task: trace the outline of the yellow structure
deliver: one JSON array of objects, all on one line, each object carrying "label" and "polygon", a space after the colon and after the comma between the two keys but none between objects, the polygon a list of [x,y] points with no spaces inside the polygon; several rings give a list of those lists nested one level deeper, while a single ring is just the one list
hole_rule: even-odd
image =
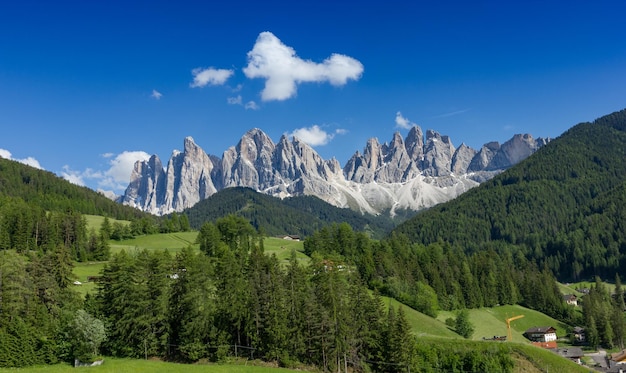
[{"label": "yellow structure", "polygon": [[520,315],[516,316],[509,318],[506,319],[507,329],[508,337],[508,341],[511,341],[512,339],[511,327],[510,323],[513,321],[524,317],[524,315]]}]

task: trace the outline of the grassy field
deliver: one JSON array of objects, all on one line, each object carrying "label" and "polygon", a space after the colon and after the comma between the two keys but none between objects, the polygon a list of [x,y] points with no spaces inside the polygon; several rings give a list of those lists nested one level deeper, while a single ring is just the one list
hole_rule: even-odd
[{"label": "grassy field", "polygon": [[199,248],[195,242],[198,232],[193,231],[191,232],[187,232],[167,233],[148,235],[139,236],[135,238],[121,241],[110,241],[111,251],[112,254],[118,253],[123,249],[128,252],[136,249],[140,250],[144,249],[153,250],[165,250],[173,253],[178,251],[181,249],[190,245],[195,248]]},{"label": "grassy field", "polygon": [[[95,229],[97,231],[99,230],[105,218],[103,216],[93,215],[83,215],[85,218],[87,222],[87,232],[91,231],[91,229]],[[119,222],[123,224],[130,224],[130,221],[124,220],[118,220],[110,218],[109,219],[110,223],[112,224],[115,222]]]},{"label": "grassy field", "polygon": [[303,253],[303,242],[301,241],[286,240],[281,238],[267,237],[264,241],[264,249],[266,254],[270,255],[275,254],[279,260],[285,263],[289,260],[292,250],[296,250],[296,257],[300,262],[304,264],[308,264],[310,258]]},{"label": "grassy field", "polygon": [[89,292],[93,292],[96,287],[96,283],[87,281],[89,276],[100,276],[100,271],[104,268],[105,262],[85,262],[81,263],[77,262],[74,264],[74,268],[73,272],[79,282],[81,282],[81,285],[75,285],[75,289],[83,296]]},{"label": "grassy field", "polygon": [[[403,304],[403,309],[405,313],[407,320],[411,326],[414,334],[418,337],[428,336],[430,337],[453,338],[463,338],[446,326],[445,323],[417,311]],[[396,310],[401,303],[394,299],[386,297],[382,297],[385,307],[391,306]]]},{"label": "grassy field", "polygon": [[[545,372],[570,373],[588,373],[593,371],[588,367],[582,366],[568,360],[548,350],[530,345],[521,345],[521,344],[514,347],[514,357],[521,359],[521,361],[517,361],[515,373]],[[529,364],[529,369],[519,369]],[[531,370],[534,366],[535,370]]]},{"label": "grassy field", "polygon": [[[124,250],[131,253],[137,250],[147,249],[148,250],[164,250],[174,253],[189,245],[198,249],[198,245],[194,243],[198,232],[177,232],[179,233],[158,234],[143,236],[128,240],[118,241],[110,241],[111,253],[114,254]],[[286,264],[291,255],[291,251],[295,249],[298,260],[305,265],[309,263],[310,258],[303,253],[303,241],[292,241],[269,237],[264,240],[265,252],[270,255],[275,254],[279,260]],[[81,285],[76,285],[76,290],[83,295],[95,289],[96,283],[87,281],[88,276],[99,276],[102,269],[107,262],[88,262],[84,263],[74,262],[74,274]],[[103,219],[101,217],[100,224]]]},{"label": "grassy field", "polygon": [[131,359],[105,358],[104,364],[100,366],[75,368],[67,364],[60,364],[49,366],[32,367],[20,369],[4,369],[0,368],[0,373],[17,372],[74,373],[78,372],[101,373],[132,373],[136,372],[149,373],[247,373],[270,373],[293,372],[293,370],[278,368],[248,365],[222,364],[178,364],[158,361]]},{"label": "grassy field", "polygon": [[[474,332],[472,339],[477,340],[481,340],[485,337],[490,338],[494,336],[507,336],[506,319],[515,316],[524,315],[524,317],[511,322],[511,332],[513,342],[530,343],[523,335],[526,330],[532,327],[541,326],[552,326],[556,328],[558,337],[564,337],[567,333],[567,325],[564,324],[542,313],[517,305],[507,305],[490,308],[485,308],[468,310],[470,321],[474,326]],[[456,318],[456,312],[439,311],[437,319],[443,323],[449,317]]]}]

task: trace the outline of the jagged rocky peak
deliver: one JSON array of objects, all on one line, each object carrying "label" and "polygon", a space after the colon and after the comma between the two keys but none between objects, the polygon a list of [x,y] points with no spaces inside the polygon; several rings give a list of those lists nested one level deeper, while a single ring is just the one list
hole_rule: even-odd
[{"label": "jagged rocky peak", "polygon": [[419,172],[418,168],[408,154],[403,140],[399,132],[395,132],[391,144],[383,146],[383,165],[375,172],[375,181],[380,182],[392,183],[403,182],[410,178],[416,177]]},{"label": "jagged rocky peak", "polygon": [[274,171],[272,165],[272,155],[276,145],[272,141],[261,129],[255,128],[246,132],[235,147],[230,148],[224,153],[221,166],[223,179],[219,183],[225,187],[240,186],[244,186],[252,188],[258,188],[274,182],[275,178]]},{"label": "jagged rocky peak", "polygon": [[424,152],[423,171],[424,175],[429,176],[445,176],[451,174],[451,167],[452,159],[455,149],[449,137],[440,135],[437,131],[428,129],[426,133],[426,140]]},{"label": "jagged rocky peak", "polygon": [[136,161],[131,173],[130,182],[121,200],[123,204],[129,205],[145,211],[153,212],[158,211],[158,206],[163,203],[163,195],[165,183],[165,172],[160,158],[156,155],[152,155],[147,161]]},{"label": "jagged rocky peak", "polygon": [[423,158],[424,152],[424,136],[422,130],[419,126],[413,126],[410,130],[405,140],[405,146],[408,154],[411,160],[421,162]]},{"label": "jagged rocky peak", "polygon": [[357,151],[349,160],[344,167],[343,172],[346,179],[352,181],[359,183],[368,183],[374,181],[375,172],[384,161],[382,147],[377,138],[370,138],[367,142],[362,155]]},{"label": "jagged rocky peak", "polygon": [[470,163],[467,169],[468,172],[475,172],[486,169],[489,164],[499,150],[500,146],[499,142],[494,141],[484,144],[474,157]]},{"label": "jagged rocky peak", "polygon": [[452,158],[451,171],[456,175],[461,175],[467,172],[470,164],[477,153],[477,151],[463,143],[456,149]]},{"label": "jagged rocky peak", "polygon": [[184,140],[184,147],[182,152],[174,151],[167,167],[166,177],[167,179],[163,205],[160,208],[162,213],[168,213],[174,211],[179,211],[191,207],[201,200],[215,193],[218,189],[214,186],[211,176],[213,164],[209,157],[202,148],[195,143],[192,137],[186,137]]},{"label": "jagged rocky peak", "polygon": [[259,159],[260,159],[262,163],[271,163],[271,155],[275,147],[275,145],[269,136],[260,129],[255,127],[244,134],[236,147],[239,154],[245,159],[254,162]]},{"label": "jagged rocky peak", "polygon": [[303,175],[314,175],[320,177],[326,177],[330,176],[325,162],[314,149],[305,142],[293,136],[293,148],[299,158],[300,168]]},{"label": "jagged rocky peak", "polygon": [[369,138],[362,152],[356,151],[342,169],[336,158],[324,160],[313,148],[297,137],[290,139],[284,134],[276,145],[264,132],[257,128],[247,131],[236,145],[230,147],[219,157],[209,155],[189,137],[185,137],[183,151],[173,151],[165,171],[156,154],[146,161],[136,163],[122,202],[155,214],[163,214],[193,206],[197,202],[224,188],[238,186],[249,187],[274,196],[314,195],[339,207],[349,207],[362,212],[375,213],[401,208],[418,210],[455,197],[523,159],[547,143],[548,139],[534,139],[529,135],[516,135],[501,146],[498,142],[487,143],[478,152],[463,143],[456,149],[448,136],[443,136],[433,130],[427,130],[425,136],[420,127],[413,126],[404,140],[399,132],[394,133],[390,142],[381,144],[377,138]]}]

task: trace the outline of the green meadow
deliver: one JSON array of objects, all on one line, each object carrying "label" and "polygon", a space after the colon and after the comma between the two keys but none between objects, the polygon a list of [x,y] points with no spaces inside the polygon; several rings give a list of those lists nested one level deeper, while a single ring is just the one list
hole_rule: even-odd
[{"label": "green meadow", "polygon": [[[105,218],[104,216],[94,215],[82,215],[85,217],[87,224],[87,229],[88,233],[92,229],[96,230],[97,231],[99,230]],[[110,223],[112,224],[115,222],[119,222],[126,225],[126,224],[130,224],[130,221],[124,220],[118,220],[110,218],[109,219]]]},{"label": "green meadow", "polygon": [[130,239],[118,241],[110,241],[111,253],[114,254],[124,250],[128,252],[135,250],[141,250],[145,249],[150,250],[165,250],[174,253],[190,245],[195,248],[199,248],[195,242],[198,232],[194,231],[189,232],[164,233],[140,236]]},{"label": "green meadow", "polygon": [[[563,337],[567,335],[567,325],[556,320],[542,313],[517,305],[506,305],[490,308],[484,308],[468,310],[470,321],[474,327],[473,340],[481,340],[484,338],[490,338],[494,336],[507,336],[507,332],[506,319],[516,316],[523,315],[524,317],[511,322],[511,333],[513,342],[526,343],[531,342],[522,335],[526,330],[532,327],[545,326],[551,326],[557,328],[557,337]],[[443,323],[448,317],[456,318],[456,312],[444,311],[438,313],[437,319]]]},{"label": "green meadow", "polygon": [[239,364],[181,364],[150,360],[128,359],[113,358],[107,357],[102,366],[75,368],[68,364],[60,364],[49,366],[39,366],[24,368],[8,368],[0,369],[0,373],[11,372],[17,372],[74,373],[78,372],[101,373],[133,373],[137,372],[148,373],[254,373],[268,373],[293,372],[294,370],[280,368],[248,365],[244,361]]},{"label": "green meadow", "polygon": [[[190,245],[197,250],[199,246],[195,243],[197,232],[193,231],[191,232],[183,232],[146,235],[127,240],[109,242],[112,254],[118,253],[124,250],[129,253],[145,249],[148,250],[164,250],[174,254],[183,248]],[[264,248],[266,253],[270,255],[275,254],[280,261],[286,264],[290,258],[292,250],[295,250],[297,259],[303,264],[308,264],[310,258],[303,253],[303,242],[272,237],[266,237],[264,240]],[[77,281],[81,282],[81,285],[75,285],[77,291],[84,296],[84,295],[96,289],[96,283],[87,281],[89,276],[99,276],[101,271],[107,262],[74,262],[74,274]],[[93,224],[101,224],[104,218],[95,216],[89,216]]]},{"label": "green meadow", "polygon": [[385,308],[392,307],[396,310],[401,304],[407,320],[410,325],[415,336],[419,338],[423,336],[445,338],[462,338],[462,337],[449,328],[444,322],[426,315],[403,304],[392,298],[382,296]]}]

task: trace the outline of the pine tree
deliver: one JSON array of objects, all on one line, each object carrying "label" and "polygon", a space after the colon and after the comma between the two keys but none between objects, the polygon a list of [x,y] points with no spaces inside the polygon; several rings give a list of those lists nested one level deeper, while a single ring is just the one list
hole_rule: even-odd
[{"label": "pine tree", "polygon": [[625,348],[624,347],[624,335],[626,332],[626,323],[624,319],[624,311],[626,310],[626,306],[624,300],[624,291],[623,291],[619,274],[616,274],[615,279],[615,291],[613,304],[611,316],[611,321],[612,327],[614,334],[614,344],[621,349]]},{"label": "pine tree", "polygon": [[460,335],[467,339],[471,338],[474,332],[474,328],[469,319],[469,314],[467,310],[463,309],[458,312],[455,322],[455,331]]},{"label": "pine tree", "polygon": [[300,361],[306,361],[307,358],[306,327],[308,321],[306,304],[310,293],[310,285],[305,270],[299,263],[296,255],[296,251],[292,250],[284,279],[285,297],[286,300],[285,304],[286,310],[285,316],[287,331],[290,337],[290,355]]},{"label": "pine tree", "polygon": [[207,346],[212,335],[211,330],[215,312],[212,300],[214,299],[214,286],[211,282],[211,276],[212,272],[209,260],[205,255],[196,255],[190,247],[186,247],[176,255],[175,273],[171,277],[171,291],[168,303],[168,342],[172,347],[168,355],[172,358],[183,359],[187,361],[195,361],[208,355]]}]

